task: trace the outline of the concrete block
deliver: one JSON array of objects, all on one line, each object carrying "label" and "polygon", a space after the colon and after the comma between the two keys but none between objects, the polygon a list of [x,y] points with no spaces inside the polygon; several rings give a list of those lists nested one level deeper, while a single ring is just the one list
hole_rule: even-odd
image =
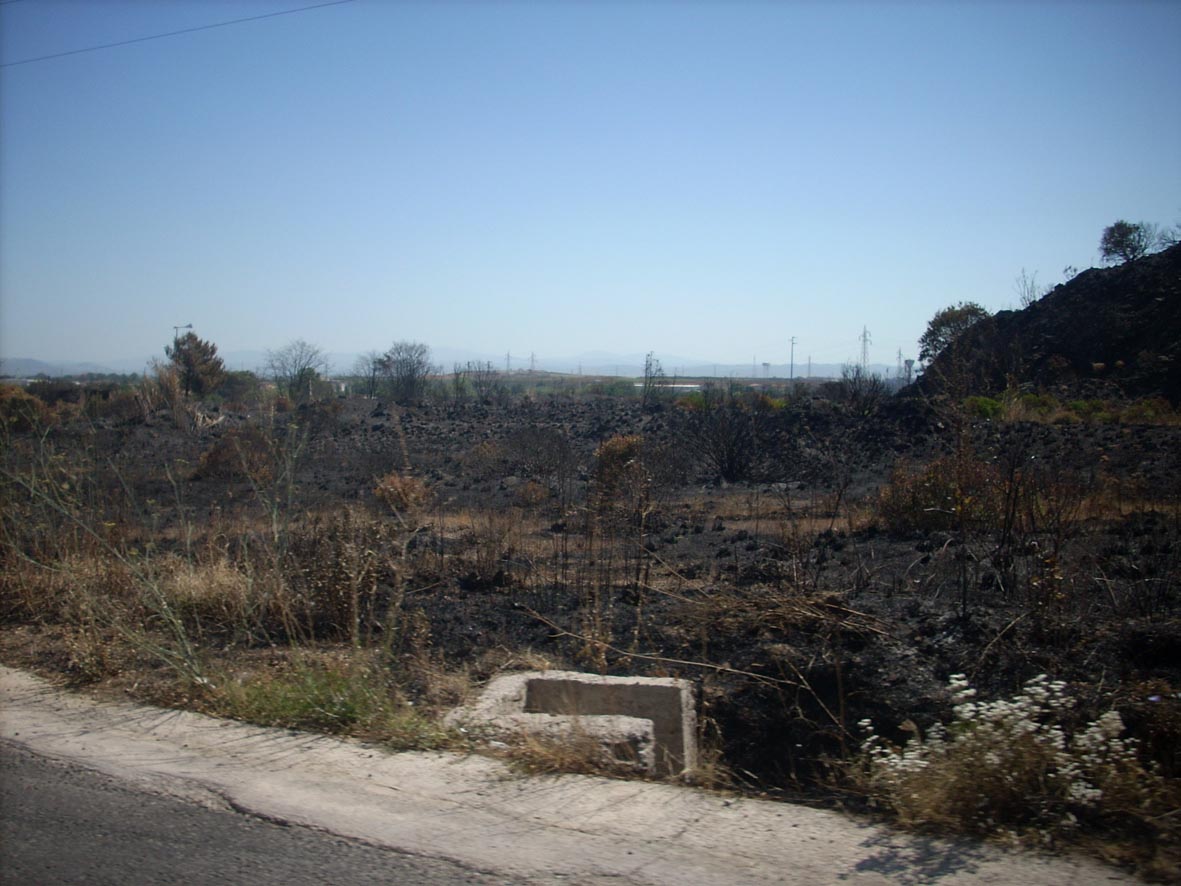
[{"label": "concrete block", "polygon": [[510,735],[525,732],[553,737],[578,731],[596,738],[619,759],[635,760],[641,769],[658,776],[678,775],[697,767],[697,734],[693,685],[688,681],[670,678],[612,677],[565,671],[535,671],[508,674],[491,680],[475,704],[454,711],[448,718],[448,723],[481,728],[493,734]]}]

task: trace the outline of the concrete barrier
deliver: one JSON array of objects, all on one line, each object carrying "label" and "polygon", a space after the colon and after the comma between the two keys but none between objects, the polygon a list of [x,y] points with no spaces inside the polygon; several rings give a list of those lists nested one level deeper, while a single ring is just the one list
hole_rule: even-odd
[{"label": "concrete barrier", "polygon": [[491,680],[475,704],[453,711],[447,721],[453,725],[464,725],[507,737],[523,732],[554,737],[576,733],[592,736],[617,759],[634,761],[642,770],[658,776],[680,775],[697,767],[697,742],[694,692],[690,681],[669,678],[611,677],[567,671],[537,671],[507,674]]}]

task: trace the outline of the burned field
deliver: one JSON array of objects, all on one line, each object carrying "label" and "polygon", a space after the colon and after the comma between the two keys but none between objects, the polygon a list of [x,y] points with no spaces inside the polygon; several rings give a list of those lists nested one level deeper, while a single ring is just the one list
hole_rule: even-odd
[{"label": "burned field", "polygon": [[[1169,415],[1146,421],[1134,410],[1108,420],[1051,414],[1026,397],[1000,418],[942,399],[787,396],[717,388],[676,400],[581,396],[396,405],[375,399],[345,398],[286,409],[267,403],[135,416],[59,415],[47,427],[10,430],[4,445],[3,649],[6,662],[227,716],[351,733],[411,748],[451,742],[436,717],[502,669],[537,666],[696,680],[710,781],[773,796],[862,805],[872,793],[848,774],[865,741],[865,720],[897,746],[949,719],[955,700],[948,678],[963,674],[984,700],[1012,697],[1039,674],[1064,682],[1073,698],[1065,726],[1079,728],[1116,709],[1144,767],[1174,787],[1181,762],[1181,428]],[[1152,844],[1162,826],[1125,810],[1103,824]]]}]

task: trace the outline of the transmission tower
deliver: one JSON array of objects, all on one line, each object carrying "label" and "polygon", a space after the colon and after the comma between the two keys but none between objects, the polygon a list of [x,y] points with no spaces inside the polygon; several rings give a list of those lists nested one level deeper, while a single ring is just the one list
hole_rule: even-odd
[{"label": "transmission tower", "polygon": [[861,365],[863,370],[867,370],[868,364],[869,346],[871,343],[871,335],[866,327],[863,326],[863,331],[860,337],[861,345]]}]

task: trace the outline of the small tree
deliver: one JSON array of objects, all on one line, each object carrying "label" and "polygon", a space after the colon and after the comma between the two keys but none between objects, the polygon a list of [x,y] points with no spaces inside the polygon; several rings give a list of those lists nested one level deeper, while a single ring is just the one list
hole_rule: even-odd
[{"label": "small tree", "polygon": [[1166,249],[1175,246],[1181,242],[1181,222],[1170,228],[1166,228],[1159,233],[1158,240],[1158,244],[1161,249]]},{"label": "small tree", "polygon": [[453,363],[453,371],[451,377],[451,395],[453,403],[457,405],[462,404],[468,395],[467,370],[457,361]]},{"label": "small tree", "polygon": [[990,312],[976,302],[961,302],[938,311],[929,323],[927,329],[919,340],[920,349],[919,359],[927,363],[931,361],[966,330],[981,320],[991,316]]},{"label": "small tree", "polygon": [[649,352],[646,356],[645,360],[642,389],[642,406],[646,409],[654,406],[660,396],[666,392],[667,379],[660,361],[655,357],[654,352]]},{"label": "small tree", "polygon": [[678,438],[684,441],[686,446],[703,460],[717,477],[727,482],[736,482],[746,479],[751,475],[759,449],[758,424],[759,415],[743,400],[733,384],[723,386],[707,383],[700,392],[684,400],[675,420]]},{"label": "small tree", "polygon": [[258,390],[258,379],[253,372],[243,370],[239,371],[228,371],[216,392],[227,401],[234,402],[241,402],[256,394]]},{"label": "small tree", "polygon": [[358,356],[355,361],[353,371],[359,382],[359,391],[365,398],[372,398],[376,396],[379,377],[381,376],[382,355],[374,351],[369,351]]},{"label": "small tree", "polygon": [[320,348],[301,339],[298,339],[275,351],[267,351],[266,370],[279,390],[298,402],[307,402],[311,397],[313,383],[328,366],[326,357]]},{"label": "small tree", "polygon": [[1100,251],[1102,259],[1108,263],[1122,263],[1140,258],[1152,251],[1157,244],[1160,236],[1157,226],[1149,223],[1131,223],[1124,220],[1119,220],[1104,230],[1100,242]]},{"label": "small tree", "polygon": [[842,368],[841,378],[836,384],[837,395],[840,401],[846,404],[858,415],[867,416],[875,412],[888,395],[887,385],[880,375],[870,373],[859,364],[846,363]]},{"label": "small tree", "polygon": [[200,339],[196,334],[190,331],[185,336],[175,339],[173,345],[165,347],[165,352],[176,371],[179,382],[185,396],[195,395],[201,397],[212,393],[221,383],[225,377],[224,361],[217,354],[217,348],[213,343]]}]

